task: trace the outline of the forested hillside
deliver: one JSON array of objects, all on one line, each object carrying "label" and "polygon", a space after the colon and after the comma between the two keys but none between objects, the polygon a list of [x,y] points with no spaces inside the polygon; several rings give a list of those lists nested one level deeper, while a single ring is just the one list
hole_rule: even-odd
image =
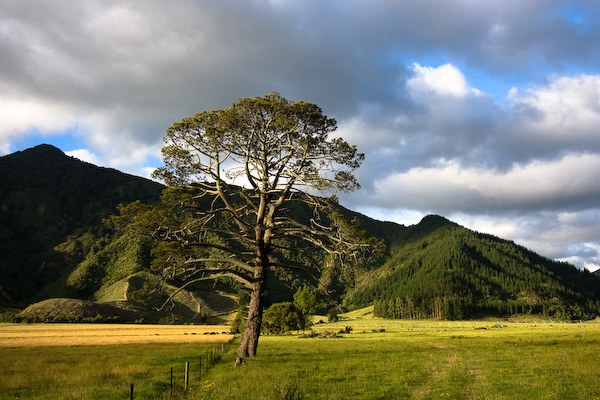
[{"label": "forested hillside", "polygon": [[159,183],[122,173],[116,170],[98,167],[67,156],[61,150],[49,145],[41,145],[24,151],[14,153],[0,158],[0,252],[0,303],[21,307],[33,301],[49,297],[72,295],[65,284],[69,273],[91,253],[95,253],[112,240],[114,234],[105,229],[101,220],[116,212],[117,204],[141,200],[147,202],[156,202],[163,188]]},{"label": "forested hillside", "polygon": [[[53,298],[85,299],[69,309],[87,308],[81,315],[100,312],[127,320],[165,318],[149,310],[180,286],[180,282],[169,282],[152,298],[159,276],[151,274],[152,250],[156,244],[147,237],[122,234],[103,225],[102,220],[117,212],[117,205],[139,200],[148,204],[157,203],[164,187],[152,181],[92,165],[67,156],[53,146],[44,145],[0,158],[0,251],[0,306],[22,308],[38,301]],[[267,304],[291,300],[294,292],[305,284],[323,288],[321,298],[324,306],[352,309],[374,304],[376,316],[391,318],[429,318],[448,319],[533,313],[567,319],[592,317],[600,314],[600,277],[567,264],[548,259],[506,240],[469,230],[438,216],[429,216],[413,227],[377,221],[339,206],[337,210],[348,218],[359,220],[360,227],[386,243],[386,253],[374,263],[359,266],[358,270],[323,269],[321,264],[326,256],[310,248],[300,252],[291,251],[297,244],[292,242],[285,244],[288,249],[277,256],[305,267],[313,275],[274,267],[267,283]],[[188,288],[177,297],[178,318],[198,318],[218,310],[235,309],[236,284],[223,280],[214,284],[205,282]],[[42,310],[54,320],[62,318],[53,314],[67,302],[61,301],[41,303],[27,311],[32,315]],[[288,212],[301,221],[313,216],[309,209],[292,205]]]},{"label": "forested hillside", "polygon": [[509,241],[469,230],[438,216],[428,216],[417,225],[408,229],[405,235],[395,242],[391,256],[381,268],[365,275],[360,283],[346,296],[346,305],[359,307],[374,303],[375,315],[387,318],[421,318],[454,319],[470,318],[491,315],[502,316],[516,314],[542,314],[564,319],[594,317],[600,310],[600,285],[596,276],[586,271],[580,271],[571,265],[547,259]]}]

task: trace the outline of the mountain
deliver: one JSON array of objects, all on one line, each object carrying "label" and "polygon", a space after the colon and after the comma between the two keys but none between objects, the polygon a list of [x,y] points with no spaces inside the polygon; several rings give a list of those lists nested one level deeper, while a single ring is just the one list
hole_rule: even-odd
[{"label": "mountain", "polygon": [[581,271],[569,264],[548,259],[510,241],[469,230],[439,216],[427,216],[417,225],[407,228],[393,241],[389,259],[380,268],[365,274],[355,287],[345,297],[346,306],[361,307],[374,303],[375,316],[390,318],[424,318],[455,319],[518,314],[541,314],[563,319],[593,318],[600,310],[600,281],[597,276],[585,270]]},{"label": "mountain", "polygon": [[125,174],[113,169],[101,168],[68,156],[58,149],[49,145],[41,145],[30,149],[0,157],[0,250],[3,256],[0,260],[0,303],[16,306],[20,306],[53,294],[59,295],[67,293],[50,293],[72,268],[84,260],[90,251],[96,251],[109,241],[111,233],[102,226],[102,219],[116,212],[117,205],[138,200],[153,203],[159,198],[163,186],[153,181]]},{"label": "mountain", "polygon": [[[48,144],[0,157],[0,246],[3,256],[0,260],[0,305],[24,309],[21,317],[28,320],[57,321],[96,320],[199,320],[236,308],[238,287],[227,280],[199,283],[177,293],[173,310],[158,312],[154,309],[182,284],[174,281],[160,286],[158,277],[150,273],[151,251],[154,245],[148,238],[120,234],[105,227],[101,221],[117,211],[117,206],[138,200],[150,204],[158,202],[163,186],[152,181],[82,162]],[[377,262],[362,266],[351,280],[340,270],[312,271],[331,290],[325,298],[329,307],[340,304],[349,310],[374,304],[377,316],[396,318],[456,318],[511,315],[521,313],[543,314],[559,318],[587,318],[600,314],[600,277],[539,255],[510,241],[466,229],[440,216],[427,216],[419,224],[408,226],[375,220],[340,206],[338,211],[350,218],[356,218],[364,230],[386,242],[386,254]],[[294,291],[306,284],[317,285],[309,277],[299,272],[274,268],[267,284],[267,304],[291,300]],[[292,204],[289,211],[299,219],[310,218],[310,210]],[[289,254],[296,261],[302,262],[298,255]]]}]

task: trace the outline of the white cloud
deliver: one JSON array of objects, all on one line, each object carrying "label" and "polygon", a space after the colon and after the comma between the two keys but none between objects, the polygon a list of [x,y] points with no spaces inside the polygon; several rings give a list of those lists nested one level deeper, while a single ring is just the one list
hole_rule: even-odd
[{"label": "white cloud", "polygon": [[73,127],[77,124],[73,114],[69,109],[62,104],[54,102],[45,102],[39,99],[23,97],[15,95],[11,97],[7,92],[0,94],[0,107],[2,118],[2,123],[0,126],[0,142],[5,144],[6,151],[11,152],[10,142],[22,139],[27,132],[34,130],[39,134],[46,136],[51,136]]},{"label": "white cloud", "polygon": [[453,97],[462,98],[469,94],[480,94],[478,90],[469,87],[464,76],[459,69],[450,64],[442,65],[436,68],[429,66],[422,66],[417,63],[413,63],[413,70],[416,75],[407,80],[406,86],[412,97],[417,101],[427,101],[432,95],[438,97]]},{"label": "white cloud", "polygon": [[517,127],[526,132],[536,142],[542,140],[551,141],[561,146],[577,145],[581,143],[588,145],[593,144],[596,150],[600,149],[600,135],[598,129],[600,125],[600,75],[576,75],[578,76],[553,77],[546,86],[528,90],[521,94],[511,91],[509,97],[514,103],[514,111],[518,120],[516,121]]},{"label": "white cloud", "polygon": [[390,174],[374,183],[375,191],[370,198],[371,202],[390,209],[397,208],[424,209],[442,213],[461,212],[486,212],[514,210],[580,208],[594,204],[600,193],[600,154],[569,154],[556,161],[535,161],[525,165],[515,164],[509,171],[494,170],[471,167],[464,167],[455,161],[440,161],[436,167],[415,167],[403,173]]},{"label": "white cloud", "polygon": [[87,149],[76,149],[78,150],[69,151],[64,154],[78,159],[85,162],[93,164],[99,166],[103,164],[103,161],[95,154],[94,154]]}]

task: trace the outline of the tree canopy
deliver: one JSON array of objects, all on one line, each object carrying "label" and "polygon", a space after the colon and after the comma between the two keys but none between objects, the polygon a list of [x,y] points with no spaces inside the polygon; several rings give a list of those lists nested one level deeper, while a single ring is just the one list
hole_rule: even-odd
[{"label": "tree canopy", "polygon": [[[360,187],[351,171],[359,167],[364,158],[363,154],[340,138],[327,139],[337,127],[335,119],[325,117],[317,105],[301,101],[297,102],[289,101],[274,92],[262,97],[240,99],[228,109],[201,112],[170,127],[165,138],[166,145],[162,150],[165,167],[156,170],[153,176],[164,180],[169,186],[179,186],[194,183],[217,195],[219,190],[228,193],[232,188],[227,181],[242,185],[247,184],[255,191],[272,197],[281,202],[289,193],[303,189],[352,191]],[[247,202],[258,205],[256,199],[251,199],[246,191],[240,191]]]},{"label": "tree canopy", "polygon": [[304,329],[304,323],[305,323],[302,312],[291,302],[283,302],[281,303],[276,303],[272,305],[265,311],[263,325],[262,329],[268,333],[279,334],[292,330],[299,330]]}]

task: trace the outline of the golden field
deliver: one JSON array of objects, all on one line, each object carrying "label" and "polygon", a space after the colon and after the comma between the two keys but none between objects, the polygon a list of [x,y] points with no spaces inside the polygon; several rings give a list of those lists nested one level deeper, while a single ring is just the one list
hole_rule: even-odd
[{"label": "golden field", "polygon": [[233,334],[229,333],[230,328],[226,325],[158,325],[136,324],[0,324],[0,348],[16,347],[82,346],[89,345],[139,344],[154,343],[216,343],[227,342],[233,338]]}]

